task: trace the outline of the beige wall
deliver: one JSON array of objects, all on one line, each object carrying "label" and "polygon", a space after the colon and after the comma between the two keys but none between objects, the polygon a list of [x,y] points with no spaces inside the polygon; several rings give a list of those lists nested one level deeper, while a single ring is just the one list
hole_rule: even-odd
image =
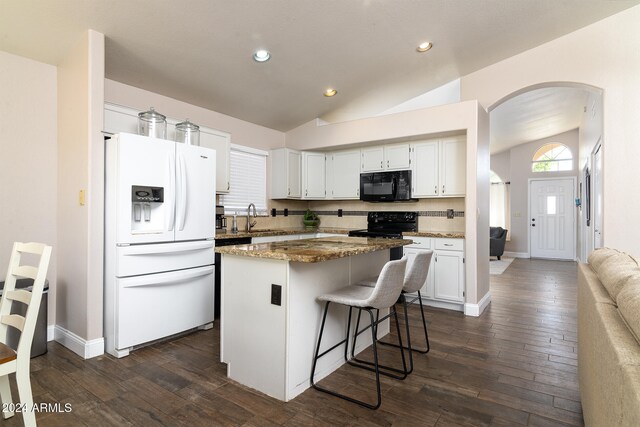
[{"label": "beige wall", "polygon": [[[102,338],[102,227],[103,179],[101,173],[102,165],[103,140],[100,132],[102,125],[104,62],[104,35],[88,30],[58,66],[58,219],[57,223],[58,247],[58,274],[57,325],[87,340]],[[78,193],[83,189],[86,193],[86,205],[80,205]]]},{"label": "beige wall", "polygon": [[105,101],[116,104],[144,111],[153,106],[156,110],[169,117],[177,119],[188,119],[194,123],[230,133],[232,143],[265,150],[284,146],[284,133],[209,110],[158,94],[120,83],[106,78],[105,83]]},{"label": "beige wall", "polygon": [[56,67],[0,51],[0,198],[2,205],[0,212],[0,280],[4,280],[13,241],[38,241],[54,246],[47,276],[50,283],[48,315],[48,324],[55,324],[56,292],[56,268],[59,249],[56,236],[57,200],[57,123],[56,86],[57,72]]},{"label": "beige wall", "polygon": [[[505,251],[525,254],[529,253],[528,229],[529,225],[528,217],[529,178],[576,177],[578,168],[578,130],[574,129],[554,136],[516,146],[510,150],[491,157],[491,169],[498,173],[494,168],[494,163],[498,171],[508,169],[504,176],[500,175],[503,180],[510,181],[511,217],[510,241],[505,244]],[[555,142],[562,143],[570,149],[574,157],[573,170],[565,172],[556,172],[534,173],[531,169],[531,162],[534,154],[543,145]],[[504,164],[505,159],[509,159],[508,165]]]},{"label": "beige wall", "polygon": [[[490,198],[489,194],[490,182],[489,178],[490,168],[490,123],[489,114],[482,108],[477,109],[477,132],[475,150],[475,174],[468,166],[467,173],[467,189],[470,184],[469,174],[475,175],[476,212],[468,210],[467,224],[475,220],[475,231],[476,259],[471,262],[475,262],[477,293],[475,297],[477,302],[490,291],[489,262],[489,216],[490,212],[489,205]],[[465,255],[469,260],[474,254],[466,250]],[[467,163],[471,162],[472,157],[467,152]],[[467,238],[465,244],[470,245],[473,239]]]},{"label": "beige wall", "polygon": [[640,121],[638,117],[640,106],[640,34],[637,27],[640,19],[640,6],[636,6],[572,33],[463,77],[461,81],[461,98],[478,100],[480,104],[488,108],[506,96],[527,87],[552,82],[576,82],[603,88],[604,210],[604,245],[640,255],[640,228],[637,224],[637,214],[640,210],[640,199],[628,196],[640,193],[640,169],[637,162],[640,157]]}]

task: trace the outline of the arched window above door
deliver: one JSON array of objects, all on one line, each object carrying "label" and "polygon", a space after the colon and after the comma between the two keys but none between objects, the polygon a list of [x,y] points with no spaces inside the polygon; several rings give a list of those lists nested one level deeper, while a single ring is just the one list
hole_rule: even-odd
[{"label": "arched window above door", "polygon": [[571,171],[573,168],[573,157],[570,150],[566,145],[559,143],[549,143],[539,148],[534,155],[532,159],[532,172],[548,172]]}]

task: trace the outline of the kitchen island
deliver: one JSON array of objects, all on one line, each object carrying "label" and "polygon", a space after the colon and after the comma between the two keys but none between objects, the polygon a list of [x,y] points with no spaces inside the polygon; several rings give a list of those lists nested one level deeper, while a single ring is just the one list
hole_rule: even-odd
[{"label": "kitchen island", "polygon": [[[410,244],[412,240],[362,238],[344,236],[219,247],[215,251],[222,254],[221,331],[221,361],[226,363],[228,377],[280,400],[289,401],[308,388],[312,362],[322,314],[322,305],[315,300],[318,296],[378,274],[389,259],[390,249]],[[323,350],[343,339],[346,331],[347,308],[335,305],[330,308],[323,339]],[[328,375],[344,363],[344,345],[335,349],[320,360],[316,369],[316,380]],[[371,344],[371,339],[366,340],[367,333],[358,338],[357,353]],[[388,321],[379,328],[380,337],[388,332]]]}]

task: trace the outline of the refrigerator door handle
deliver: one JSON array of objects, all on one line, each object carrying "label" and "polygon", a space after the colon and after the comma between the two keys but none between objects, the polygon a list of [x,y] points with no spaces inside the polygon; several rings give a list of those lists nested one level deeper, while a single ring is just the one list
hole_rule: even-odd
[{"label": "refrigerator door handle", "polygon": [[178,218],[178,230],[180,231],[184,230],[184,228],[187,212],[187,183],[186,164],[184,158],[184,154],[178,152],[178,163],[180,174],[180,183],[179,212],[180,214]]},{"label": "refrigerator door handle", "polygon": [[179,247],[167,249],[167,244],[151,245],[140,245],[130,246],[123,252],[123,256],[134,256],[158,254],[165,255],[175,254],[192,251],[197,251],[210,249],[213,250],[214,246],[213,241],[200,241],[198,242],[189,242],[181,243]]},{"label": "refrigerator door handle", "polygon": [[168,218],[167,222],[166,227],[168,231],[173,231],[174,227],[175,219],[175,181],[176,177],[175,168],[175,163],[172,158],[172,157],[169,153],[167,156],[169,175],[169,188],[167,194],[169,196],[166,201],[169,212]]},{"label": "refrigerator door handle", "polygon": [[[213,274],[214,270],[213,265],[208,267],[204,267],[191,270],[183,270],[176,272],[162,273],[136,277],[136,280],[129,283],[123,284],[122,288],[137,288],[149,286],[153,287],[170,285],[191,280],[192,279],[208,275]],[[161,278],[157,276],[162,276]]]}]

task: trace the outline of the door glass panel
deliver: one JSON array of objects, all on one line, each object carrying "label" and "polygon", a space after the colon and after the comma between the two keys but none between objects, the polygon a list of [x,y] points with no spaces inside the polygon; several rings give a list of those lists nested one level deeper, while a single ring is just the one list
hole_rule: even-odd
[{"label": "door glass panel", "polygon": [[557,211],[557,207],[556,202],[557,204],[556,196],[547,196],[547,215],[555,215]]}]

